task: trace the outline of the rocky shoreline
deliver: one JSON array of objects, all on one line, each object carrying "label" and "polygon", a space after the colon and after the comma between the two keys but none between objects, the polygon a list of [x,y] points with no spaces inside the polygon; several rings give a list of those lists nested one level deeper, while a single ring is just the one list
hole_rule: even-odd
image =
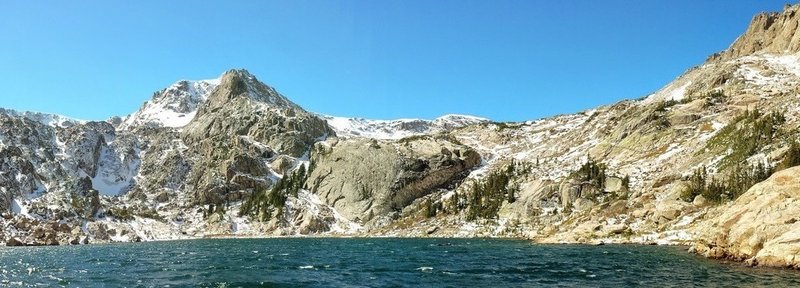
[{"label": "rocky shoreline", "polygon": [[[678,242],[632,241],[620,238],[592,239],[585,241],[555,241],[551,238],[544,238],[534,239],[526,237],[505,235],[501,236],[463,236],[436,234],[441,228],[435,226],[422,233],[415,233],[371,234],[367,233],[345,234],[327,233],[300,235],[288,235],[216,234],[212,234],[195,237],[191,236],[175,239],[146,240],[144,242],[159,241],[191,240],[210,239],[264,239],[287,238],[406,238],[479,239],[484,238],[525,240],[537,244],[590,245],[596,246],[609,245],[640,245],[681,246],[687,248],[687,252],[713,259],[738,262],[748,266],[800,269],[797,261],[792,257],[776,257],[754,256],[743,253],[742,247],[724,246],[716,244],[721,242],[708,242],[704,239]],[[89,223],[85,227],[92,227],[91,233],[100,233],[91,236],[85,233],[81,225],[71,225],[54,221],[45,222],[22,217],[14,217],[8,213],[1,216],[9,223],[13,223],[20,233],[15,236],[5,238],[4,243],[6,247],[39,246],[77,245],[93,245],[107,243],[124,243],[143,242],[141,238],[137,236],[131,237],[129,241],[114,241],[111,237],[124,236],[127,230],[119,232],[114,229],[110,229],[101,223]]]},{"label": "rocky shoreline", "polygon": [[32,219],[25,217],[15,217],[10,214],[6,213],[1,216],[6,220],[5,225],[12,225],[17,233],[8,237],[1,235],[0,239],[4,239],[5,246],[44,246],[89,244],[89,236],[84,233],[80,226],[74,226],[56,221],[41,221]]}]

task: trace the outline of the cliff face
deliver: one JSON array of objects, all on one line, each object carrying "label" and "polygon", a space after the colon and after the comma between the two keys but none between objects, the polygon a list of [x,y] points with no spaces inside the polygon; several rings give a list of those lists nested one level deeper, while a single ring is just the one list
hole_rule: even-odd
[{"label": "cliff face", "polygon": [[720,58],[724,60],[728,60],[758,53],[785,54],[792,54],[800,52],[800,34],[797,27],[800,26],[800,6],[796,5],[787,5],[782,12],[761,13],[755,16],[752,20],[746,31],[725,51],[721,53]]},{"label": "cliff face", "polygon": [[309,189],[349,219],[372,226],[378,226],[382,222],[390,222],[395,215],[414,201],[439,189],[445,189],[457,185],[458,181],[466,177],[468,172],[481,163],[480,155],[470,147],[444,139],[436,139],[432,137],[422,137],[401,142],[369,140],[370,139],[337,140],[321,143],[314,151],[312,160],[316,165],[308,180]]}]

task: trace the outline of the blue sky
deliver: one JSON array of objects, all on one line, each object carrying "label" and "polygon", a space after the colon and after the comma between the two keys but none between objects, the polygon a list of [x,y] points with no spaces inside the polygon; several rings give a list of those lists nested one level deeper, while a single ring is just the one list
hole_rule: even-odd
[{"label": "blue sky", "polygon": [[155,92],[178,80],[215,78],[230,68],[244,68],[310,111],[333,115],[383,119],[400,118],[432,118],[449,113],[471,114],[503,121],[519,121],[578,111],[627,98],[638,98],[657,90],[690,67],[702,63],[709,54],[725,49],[745,28],[757,11],[780,11],[786,1],[737,1],[719,0],[697,1],[463,1],[197,1],[0,1],[0,107],[56,113],[91,121],[132,113]]}]

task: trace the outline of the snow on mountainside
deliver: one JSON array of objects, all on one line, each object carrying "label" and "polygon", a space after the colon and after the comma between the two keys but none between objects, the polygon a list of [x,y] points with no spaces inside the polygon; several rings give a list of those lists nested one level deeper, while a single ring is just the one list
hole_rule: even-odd
[{"label": "snow on mountainside", "polygon": [[35,121],[47,126],[56,127],[66,127],[71,126],[77,124],[82,124],[88,121],[74,119],[64,116],[56,114],[38,112],[26,111],[18,111],[10,109],[0,108],[0,113],[26,118],[30,120]]},{"label": "snow on mountainside", "polygon": [[156,92],[151,100],[147,101],[136,113],[127,116],[119,128],[123,130],[138,126],[146,126],[151,125],[156,126],[177,128],[182,127],[189,123],[194,117],[200,105],[207,99],[209,95],[219,84],[219,79],[212,79],[210,80],[191,81],[183,80],[178,82],[163,90]]},{"label": "snow on mountainside", "polygon": [[449,114],[438,118],[434,120],[416,119],[376,120],[372,120],[360,118],[352,118],[329,116],[322,116],[335,131],[339,137],[361,137],[377,139],[399,139],[415,135],[439,133],[462,127],[483,123],[490,122],[489,119],[466,115]]},{"label": "snow on mountainside", "polygon": [[800,77],[800,55],[780,55],[765,53],[760,53],[727,60],[706,63],[691,70],[663,88],[647,97],[641,103],[645,105],[662,101],[681,101],[690,96],[699,96],[696,91],[704,89],[700,83],[694,83],[691,79],[700,76],[708,76],[709,71],[714,71],[713,84],[719,85],[730,80],[746,85],[744,92],[755,92],[762,90],[776,92],[792,92],[789,88],[797,84],[797,77]]}]

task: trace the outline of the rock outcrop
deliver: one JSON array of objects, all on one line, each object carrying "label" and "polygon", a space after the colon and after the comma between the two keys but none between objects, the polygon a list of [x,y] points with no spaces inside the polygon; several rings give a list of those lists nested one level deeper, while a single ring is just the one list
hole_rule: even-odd
[{"label": "rock outcrop", "polygon": [[360,223],[365,223],[379,216],[387,216],[400,211],[414,200],[433,192],[437,188],[445,188],[448,184],[455,185],[457,181],[466,177],[466,173],[481,162],[481,156],[471,148],[432,137],[413,137],[400,142],[380,142],[373,139],[335,140],[317,144],[313,153],[312,161],[315,167],[307,182],[308,188],[347,218]]},{"label": "rock outcrop", "polygon": [[787,54],[800,52],[800,5],[786,5],[782,12],[777,12],[761,13],[755,16],[752,20],[746,31],[725,51],[720,54],[712,57],[712,59],[720,58],[724,60],[729,60],[758,53]]},{"label": "rock outcrop", "polygon": [[694,249],[697,253],[710,257],[745,261],[752,265],[800,268],[800,217],[800,166],[778,172],[767,180],[754,186],[736,200],[720,209],[713,215],[709,215],[695,230],[701,233]]}]

